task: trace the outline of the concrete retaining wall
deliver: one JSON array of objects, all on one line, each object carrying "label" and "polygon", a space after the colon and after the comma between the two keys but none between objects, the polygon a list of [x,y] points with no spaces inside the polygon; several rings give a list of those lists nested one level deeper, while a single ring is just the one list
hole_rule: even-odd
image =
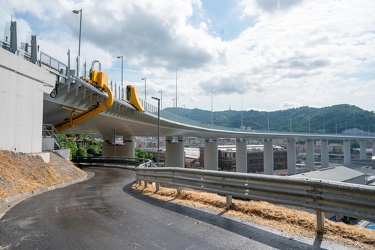
[{"label": "concrete retaining wall", "polygon": [[55,76],[49,73],[45,70],[18,56],[13,54],[6,50],[0,49],[0,119],[0,150],[6,150],[27,153],[36,153],[42,151],[42,134],[43,112],[43,93],[52,89],[55,82]]}]

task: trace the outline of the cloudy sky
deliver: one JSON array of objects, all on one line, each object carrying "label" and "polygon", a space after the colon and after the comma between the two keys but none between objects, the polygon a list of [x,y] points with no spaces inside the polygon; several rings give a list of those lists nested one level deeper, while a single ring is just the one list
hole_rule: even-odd
[{"label": "cloudy sky", "polygon": [[141,78],[147,78],[147,101],[152,102],[151,96],[163,96],[163,107],[173,107],[176,94],[176,70],[177,74],[177,103],[179,107],[193,108],[221,110],[246,110],[250,109],[270,111],[303,106],[322,107],[347,103],[368,110],[375,110],[375,0],[172,0],[55,0],[1,0],[0,5],[0,40],[9,35],[9,20],[18,20],[19,42],[28,40],[31,34],[37,35],[40,50],[67,64],[67,49],[74,56],[78,51],[79,16],[71,12],[75,9],[82,9],[82,27],[81,62],[87,61],[89,66],[93,60],[100,60],[103,69],[114,82],[121,82],[121,60],[116,57],[122,55],[124,59],[124,84],[135,85],[142,100],[144,96],[144,82]]}]

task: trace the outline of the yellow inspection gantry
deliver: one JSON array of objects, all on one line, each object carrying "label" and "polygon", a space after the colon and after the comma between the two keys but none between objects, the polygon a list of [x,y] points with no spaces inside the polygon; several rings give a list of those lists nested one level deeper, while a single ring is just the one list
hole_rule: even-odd
[{"label": "yellow inspection gantry", "polygon": [[[59,123],[55,125],[56,131],[61,132],[75,126],[80,123],[87,120],[96,115],[109,108],[113,105],[114,101],[114,97],[112,92],[108,86],[108,75],[101,71],[101,66],[100,61],[94,60],[91,67],[90,74],[90,79],[84,78],[86,77],[81,77],[81,79],[95,86],[100,89],[103,89],[108,95],[107,101],[103,104],[99,105],[95,105],[91,107],[87,110],[77,114],[76,110],[72,110],[70,117]],[[99,63],[99,71],[93,69],[95,63]]]}]

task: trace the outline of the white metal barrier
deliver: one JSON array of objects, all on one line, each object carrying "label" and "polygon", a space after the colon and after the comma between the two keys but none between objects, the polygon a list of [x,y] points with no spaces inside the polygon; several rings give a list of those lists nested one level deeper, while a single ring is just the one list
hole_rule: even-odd
[{"label": "white metal barrier", "polygon": [[253,174],[201,170],[178,168],[136,168],[138,184],[142,179],[147,186],[147,182],[155,182],[158,188],[160,183],[168,183],[177,187],[178,192],[180,192],[180,187],[187,187],[199,190],[203,190],[215,193],[227,195],[227,207],[230,207],[232,200],[232,196],[265,201],[273,203],[291,205],[316,210],[317,218],[317,234],[323,234],[324,230],[324,212],[328,212],[340,214],[371,221],[375,221],[375,187],[363,185],[330,181],[288,177]]}]

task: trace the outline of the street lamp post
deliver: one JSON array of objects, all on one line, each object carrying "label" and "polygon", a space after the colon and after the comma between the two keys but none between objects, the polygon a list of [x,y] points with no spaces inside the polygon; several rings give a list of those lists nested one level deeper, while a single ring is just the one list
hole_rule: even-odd
[{"label": "street lamp post", "polygon": [[158,151],[157,162],[158,168],[160,165],[160,99],[155,97],[152,97],[152,99],[154,99],[158,101],[158,134],[157,145]]},{"label": "street lamp post", "polygon": [[160,109],[162,110],[162,99],[163,101],[162,96],[162,90],[161,90],[157,92],[160,92],[160,97],[161,95],[160,99],[161,105]]},{"label": "street lamp post", "polygon": [[81,41],[82,25],[82,9],[78,10],[73,10],[73,13],[76,14],[80,14],[80,20],[79,37],[79,44],[78,51],[77,68],[77,76],[79,75],[79,71],[80,59],[80,55]]},{"label": "street lamp post", "polygon": [[176,103],[175,107],[177,108],[177,99],[178,101],[177,94],[177,67],[176,69],[176,99],[175,97],[176,102],[175,105]]},{"label": "street lamp post", "polygon": [[[117,56],[117,58],[121,58],[121,63],[122,61],[121,66],[122,64],[121,77],[121,83],[122,89],[124,87],[123,84],[123,55],[119,56]],[[122,98],[124,98],[124,94],[122,90]]]},{"label": "street lamp post", "polygon": [[145,97],[144,101],[146,101],[146,78],[142,78],[141,80],[144,80],[145,84]]},{"label": "street lamp post", "polygon": [[116,155],[116,130],[114,129],[110,129],[113,131],[114,135],[112,136],[114,136],[113,140],[114,146],[114,158]]}]

